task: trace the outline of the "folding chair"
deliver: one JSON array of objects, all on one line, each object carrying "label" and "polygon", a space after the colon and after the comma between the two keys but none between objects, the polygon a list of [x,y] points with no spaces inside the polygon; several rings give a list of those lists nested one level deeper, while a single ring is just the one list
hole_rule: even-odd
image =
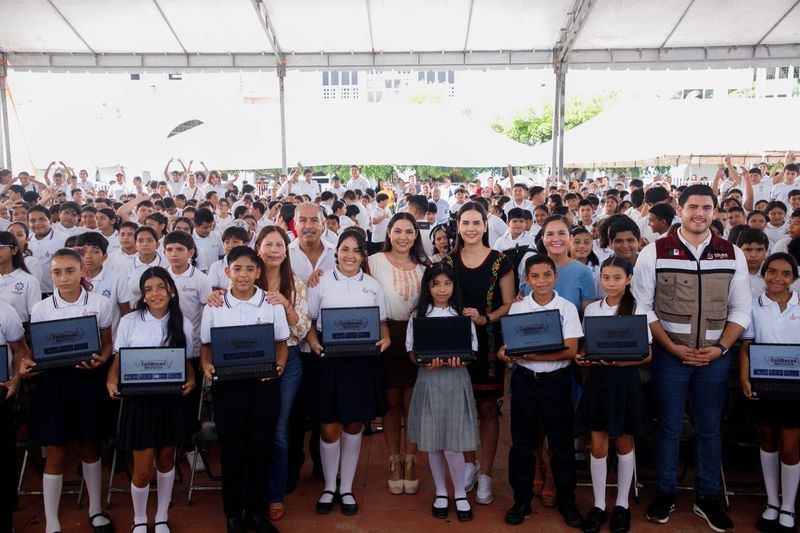
[{"label": "folding chair", "polygon": [[[204,377],[198,409],[197,419],[200,424],[200,429],[194,434],[194,457],[191,468],[188,492],[188,505],[192,506],[192,497],[194,491],[221,491],[221,485],[203,485],[195,483],[197,461],[199,456],[203,461],[206,469],[205,472],[209,479],[215,481],[221,481],[221,475],[216,475],[212,473],[210,464],[207,453],[204,451],[203,446],[217,441],[218,439],[213,413],[213,407],[209,398],[211,385]],[[205,406],[208,410],[210,419],[205,422],[202,421]]]},{"label": "folding chair", "polygon": [[[44,494],[41,490],[33,490],[23,489],[23,483],[29,460],[31,456],[31,451],[38,452],[42,447],[32,442],[23,444],[21,442],[18,446],[25,448],[23,459],[18,479],[17,490],[18,496],[36,496]],[[78,509],[82,504],[82,500],[85,484],[81,471],[81,477],[79,482],[75,481],[64,482],[64,486],[70,486],[79,485],[77,489],[62,490],[62,495],[67,494],[74,494],[78,496],[77,501]],[[40,473],[44,472],[43,464],[39,461],[36,461]]]}]

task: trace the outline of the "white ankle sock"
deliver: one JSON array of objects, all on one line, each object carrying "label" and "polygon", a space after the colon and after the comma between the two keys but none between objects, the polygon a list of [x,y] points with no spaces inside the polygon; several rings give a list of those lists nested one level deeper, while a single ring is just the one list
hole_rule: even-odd
[{"label": "white ankle sock", "polygon": [[[445,472],[445,460],[444,453],[440,451],[428,452],[428,460],[431,473],[435,486],[435,496],[447,496],[447,490]],[[440,498],[434,501],[434,507],[441,508],[445,508],[448,504],[447,500]],[[463,475],[462,477],[462,489],[463,487]]]},{"label": "white ankle sock", "polygon": [[[147,515],[147,504],[150,484],[149,483],[143,487],[137,487],[132,482],[130,488],[134,514],[134,524],[146,524],[148,520]],[[132,533],[140,533],[138,530]]]},{"label": "white ankle sock", "polygon": [[617,494],[616,505],[627,509],[629,506],[629,502],[628,498],[635,468],[635,454],[633,450],[624,455],[617,454],[618,463],[617,472],[617,483],[618,487]]},{"label": "white ankle sock", "polygon": [[[102,512],[102,498],[101,494],[102,488],[102,469],[101,460],[90,463],[82,462],[82,470],[84,479],[86,486],[89,503],[89,517]],[[95,518],[91,525],[96,526],[108,525],[111,522],[103,516]]]},{"label": "white ankle sock", "polygon": [[[764,482],[767,495],[767,504],[780,508],[779,490],[780,484],[780,465],[778,452],[767,452],[760,449],[760,458]],[[762,514],[762,517],[767,520],[774,520],[778,518],[778,511],[771,508],[766,508]]]},{"label": "white ankle sock", "polygon": [[[351,434],[344,432],[342,433],[341,456],[340,481],[340,494],[343,494],[352,492],[352,487],[360,453],[362,436],[360,432],[356,434]],[[346,504],[352,504],[356,502],[352,497],[348,496],[342,498],[342,502]]]},{"label": "white ankle sock", "polygon": [[604,510],[606,509],[606,500],[605,496],[607,477],[607,457],[597,458],[590,454],[590,467],[594,499],[594,506]]},{"label": "white ankle sock", "polygon": [[[157,511],[155,517],[155,522],[160,522],[168,520],[169,509],[173,488],[175,477],[175,469],[174,466],[171,470],[165,473],[157,472]],[[156,526],[156,533],[162,533],[161,529],[164,533],[168,530],[166,526]]]},{"label": "white ankle sock", "polygon": [[52,533],[62,530],[58,518],[58,513],[63,482],[63,475],[53,475],[44,473],[42,482],[43,486],[43,495],[46,524],[46,533]]},{"label": "white ankle sock", "polygon": [[[781,462],[780,468],[781,478],[781,511],[786,511],[792,513],[795,511],[795,499],[797,495],[798,485],[800,482],[800,464],[791,465],[787,465]],[[794,527],[795,523],[794,517],[781,513],[779,517],[780,525],[787,527]]]},{"label": "white ankle sock", "polygon": [[[325,491],[336,492],[336,482],[339,469],[340,455],[340,445],[341,439],[331,443],[326,442],[320,438],[320,455],[325,485]],[[330,494],[325,494],[320,497],[319,501],[323,503],[330,503],[334,499]]]}]

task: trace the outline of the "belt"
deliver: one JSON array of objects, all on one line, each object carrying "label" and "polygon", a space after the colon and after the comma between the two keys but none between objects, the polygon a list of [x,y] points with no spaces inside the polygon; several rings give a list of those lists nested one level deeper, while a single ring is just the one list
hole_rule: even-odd
[{"label": "belt", "polygon": [[517,364],[515,372],[521,372],[528,376],[537,379],[542,379],[560,377],[563,373],[567,373],[569,370],[569,366],[553,371],[545,372],[534,371]]}]

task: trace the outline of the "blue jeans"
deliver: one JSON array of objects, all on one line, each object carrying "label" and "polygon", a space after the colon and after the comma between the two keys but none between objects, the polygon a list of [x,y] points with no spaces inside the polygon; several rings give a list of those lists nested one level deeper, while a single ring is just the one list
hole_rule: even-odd
[{"label": "blue jeans", "polygon": [[302,378],[302,365],[298,346],[290,346],[288,352],[287,363],[280,381],[280,387],[281,403],[274,437],[267,490],[267,503],[283,503],[288,474],[288,450],[289,438],[288,431],[290,415],[293,403]]},{"label": "blue jeans", "polygon": [[691,397],[692,421],[695,433],[695,447],[696,463],[695,490],[698,497],[717,497],[719,492],[721,464],[721,437],[720,428],[722,412],[726,401],[730,367],[730,357],[724,357],[716,360],[704,367],[689,366],[654,342],[653,347],[653,376],[656,410],[658,422],[655,446],[655,464],[657,487],[660,492],[675,493],[677,485],[679,442],[682,429],[687,396]]}]

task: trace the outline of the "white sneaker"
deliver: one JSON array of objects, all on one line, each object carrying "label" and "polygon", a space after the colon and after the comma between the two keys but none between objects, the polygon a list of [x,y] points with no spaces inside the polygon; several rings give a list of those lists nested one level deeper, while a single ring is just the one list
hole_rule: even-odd
[{"label": "white sneaker", "polygon": [[492,485],[492,477],[485,475],[479,475],[478,480],[478,486],[475,501],[476,503],[486,505],[490,504],[493,500]]},{"label": "white sneaker", "polygon": [[465,474],[465,491],[468,493],[472,491],[475,487],[478,480],[480,469],[480,463],[476,459],[475,463],[466,463]]},{"label": "white sneaker", "polygon": [[[194,465],[194,473],[200,473],[205,472],[206,468],[201,455],[193,450],[186,452],[185,457],[191,469]],[[196,457],[196,465],[195,462],[195,455]]]}]

